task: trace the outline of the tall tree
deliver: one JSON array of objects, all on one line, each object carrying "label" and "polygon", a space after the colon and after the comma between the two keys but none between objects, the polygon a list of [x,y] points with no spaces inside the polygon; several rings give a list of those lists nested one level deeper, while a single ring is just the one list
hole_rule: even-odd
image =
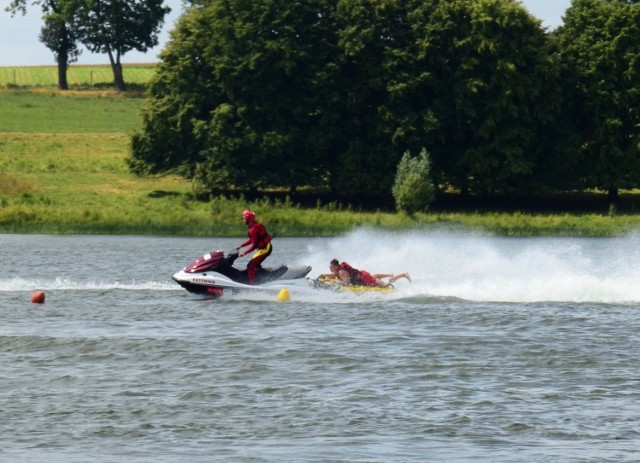
[{"label": "tall tree", "polygon": [[179,21],[168,46],[162,53],[157,75],[151,85],[149,104],[145,110],[143,131],[133,136],[131,166],[135,172],[159,172],[176,169],[198,180],[209,189],[236,187],[247,188],[317,185],[323,183],[330,165],[326,154],[338,149],[333,133],[341,128],[341,121],[335,112],[326,110],[341,101],[342,93],[334,85],[337,68],[335,27],[332,23],[332,0],[299,1],[285,0],[213,0],[203,6],[193,6]]},{"label": "tall tree", "polygon": [[162,6],[163,0],[79,0],[79,6],[76,16],[76,27],[81,41],[91,52],[107,53],[113,71],[115,88],[125,91],[126,87],[122,70],[121,59],[128,51],[135,50],[144,52],[158,44],[158,35],[166,14],[170,12],[170,8]]},{"label": "tall tree", "polygon": [[576,71],[576,81],[580,97],[576,102],[581,110],[581,145],[585,161],[582,166],[585,187],[607,189],[611,201],[617,201],[619,188],[635,188],[640,186],[640,4],[631,2],[598,0],[574,0],[564,17],[564,25],[558,29],[557,34],[563,58]]},{"label": "tall tree", "polygon": [[559,111],[560,90],[548,40],[538,20],[533,17],[515,0],[452,0],[437,2],[435,9],[428,4],[429,14],[415,13],[423,22],[417,24],[418,60],[422,69],[421,73],[412,74],[407,86],[419,100],[421,94],[430,95],[430,101],[423,101],[421,125],[416,128],[432,158],[432,168],[438,183],[481,193],[508,192],[520,189],[534,176],[541,149],[538,137]]},{"label": "tall tree", "polygon": [[[76,0],[34,0],[33,4],[39,5],[42,9],[44,22],[39,39],[53,52],[58,67],[58,88],[62,90],[68,90],[67,73],[68,65],[76,60],[80,52],[77,47],[77,37],[73,24],[73,20],[77,6]],[[14,15],[17,13],[26,14],[27,0],[13,0],[6,10]]]}]

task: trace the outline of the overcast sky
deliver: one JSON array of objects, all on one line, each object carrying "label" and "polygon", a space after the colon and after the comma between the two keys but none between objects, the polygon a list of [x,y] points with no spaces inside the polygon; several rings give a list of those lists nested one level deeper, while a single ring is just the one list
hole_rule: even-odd
[{"label": "overcast sky", "polygon": [[[10,4],[11,0],[0,0],[0,66],[24,66],[51,65],[55,64],[52,52],[41,43],[38,38],[42,24],[42,14],[40,9],[31,6],[26,16],[17,15],[13,17],[4,9]],[[552,29],[556,27],[562,23],[562,16],[570,4],[571,0],[521,0],[522,4],[528,9],[531,14],[542,20],[543,26]],[[168,31],[172,29],[175,21],[182,12],[181,0],[166,0],[165,5],[171,7],[172,11],[165,19],[165,23],[161,32],[159,45],[145,54],[134,51],[129,52],[121,59],[123,63],[142,63],[157,61],[157,54],[163,47],[169,36]],[[84,49],[76,64],[109,64],[107,54],[93,54]]]}]

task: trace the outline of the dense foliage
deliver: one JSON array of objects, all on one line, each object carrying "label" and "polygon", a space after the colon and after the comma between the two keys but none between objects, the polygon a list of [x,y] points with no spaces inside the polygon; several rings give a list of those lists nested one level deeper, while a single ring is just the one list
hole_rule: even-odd
[{"label": "dense foliage", "polygon": [[312,187],[352,197],[365,195],[390,199],[396,168],[406,150],[417,153],[424,147],[430,154],[432,178],[438,187],[483,194],[568,190],[578,188],[638,187],[639,86],[639,5],[624,1],[575,0],[566,13],[566,26],[550,33],[516,0],[212,0],[195,2],[179,20],[150,87],[142,130],[132,137],[131,169],[138,174],[177,172],[210,190]]},{"label": "dense foliage", "polygon": [[425,115],[422,119],[428,121],[424,128],[423,142],[431,154],[438,183],[451,185],[464,191],[487,192],[509,192],[526,187],[536,178],[538,161],[543,158],[549,146],[543,142],[547,129],[559,111],[562,100],[556,75],[557,67],[550,52],[546,37],[538,22],[517,3],[510,0],[454,0],[440,2],[418,31],[420,46],[418,55],[421,71],[431,73],[430,80],[417,87],[417,94],[430,95],[418,110]]},{"label": "dense foliage", "polygon": [[640,5],[634,2],[608,2],[600,0],[574,0],[565,17],[565,24],[557,32],[561,51],[566,61],[576,74],[575,82],[579,95],[581,145],[584,161],[581,171],[586,187],[607,189],[612,200],[616,198],[618,188],[633,188],[639,186],[640,172]]}]

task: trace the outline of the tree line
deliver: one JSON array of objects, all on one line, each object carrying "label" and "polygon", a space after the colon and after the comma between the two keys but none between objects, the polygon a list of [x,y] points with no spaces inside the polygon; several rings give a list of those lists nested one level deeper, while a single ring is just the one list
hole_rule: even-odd
[{"label": "tree line", "polygon": [[640,5],[630,0],[573,0],[561,27],[549,32],[516,0],[210,0],[193,2],[178,21],[151,82],[143,115],[143,129],[133,135],[130,167],[136,174],[180,173],[209,191],[313,188],[343,197],[374,196],[385,202],[390,196],[399,162],[405,154],[428,156],[431,180],[438,190],[454,189],[466,194],[514,194],[602,188],[614,202],[620,188],[640,187]]},{"label": "tree line", "polygon": [[[170,13],[170,8],[162,6],[163,0],[33,0],[33,4],[41,8],[43,15],[43,24],[40,35],[40,41],[51,50],[56,60],[58,71],[58,88],[68,90],[67,71],[69,65],[77,60],[80,52],[78,45],[83,44],[91,52],[104,53],[108,55],[114,78],[114,85],[119,90],[126,90],[126,84],[122,73],[121,57],[133,49],[144,52],[158,44],[158,35],[166,14]],[[27,0],[12,0],[6,10],[14,14],[26,14]]]}]

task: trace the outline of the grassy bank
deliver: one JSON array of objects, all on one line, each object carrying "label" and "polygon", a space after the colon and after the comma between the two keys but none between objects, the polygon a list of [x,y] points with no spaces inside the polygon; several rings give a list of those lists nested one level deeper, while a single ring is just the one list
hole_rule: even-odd
[{"label": "grassy bank", "polygon": [[[177,177],[137,178],[129,173],[126,164],[130,134],[140,126],[139,108],[143,100],[126,95],[104,92],[61,93],[53,90],[17,91],[12,89],[0,93],[0,195],[0,233],[103,234],[139,234],[205,236],[237,236],[245,233],[239,214],[248,204],[243,198],[231,199],[217,198],[209,202],[196,201],[189,182]],[[339,235],[357,227],[372,227],[390,230],[432,229],[437,228],[475,230],[509,236],[557,235],[564,236],[610,236],[628,233],[640,228],[640,216],[634,213],[610,214],[605,205],[600,210],[577,213],[563,210],[543,211],[471,212],[458,204],[455,208],[441,205],[429,213],[410,218],[401,214],[357,211],[334,203],[303,207],[286,201],[262,200],[250,204],[270,230],[280,236],[328,236]]]},{"label": "grassy bank", "polygon": [[[248,205],[245,200],[218,198],[209,202],[199,201],[193,198],[191,185],[179,177],[137,178],[128,172],[125,161],[129,140],[127,135],[119,133],[63,134],[0,134],[0,232],[12,233],[97,234],[143,234],[199,236],[238,236],[244,232],[239,213]],[[285,201],[261,200],[251,205],[272,231],[281,236],[325,236],[338,235],[360,226],[397,230],[435,228],[470,229],[511,236],[556,235],[575,236],[606,236],[623,234],[640,227],[640,218],[634,214],[619,215],[554,213],[550,214],[504,213],[486,212],[482,213],[442,212],[419,214],[414,218],[392,213],[352,211],[332,204],[319,204],[311,208],[303,208]]]}]

